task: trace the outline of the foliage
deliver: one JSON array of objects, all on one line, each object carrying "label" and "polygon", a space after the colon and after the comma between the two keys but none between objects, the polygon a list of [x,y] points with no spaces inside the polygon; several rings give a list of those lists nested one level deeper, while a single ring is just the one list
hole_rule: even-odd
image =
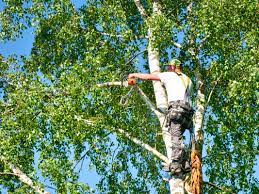
[{"label": "foliage", "polygon": [[[175,55],[184,61],[185,70],[195,81],[194,70],[201,72],[204,82],[206,99],[210,100],[206,111],[204,129],[206,137],[204,147],[207,153],[204,162],[209,181],[235,192],[258,193],[258,181],[255,177],[254,168],[259,149],[257,124],[258,81],[258,35],[256,29],[256,1],[211,0],[193,1],[192,8],[189,1],[175,1],[163,0],[159,1],[162,9],[161,15],[152,12],[152,0],[141,1],[148,13],[148,22],[144,22],[133,0],[90,0],[77,10],[70,0],[60,1],[26,1],[6,0],[0,14],[0,41],[13,40],[22,35],[24,29],[31,27],[35,29],[35,40],[30,56],[6,57],[0,60],[0,85],[3,96],[0,102],[0,115],[1,119],[0,130],[0,154],[21,169],[39,185],[43,176],[60,193],[150,193],[148,192],[166,193],[168,189],[162,179],[163,174],[160,170],[160,161],[151,154],[129,140],[116,130],[120,128],[164,153],[163,141],[159,133],[159,123],[156,117],[145,105],[137,93],[133,93],[127,106],[121,106],[119,102],[122,96],[126,95],[129,89],[115,87],[101,88],[97,87],[98,83],[123,80],[128,73],[142,69],[146,72],[147,56],[145,51],[140,57],[128,63],[132,57],[147,48],[148,43],[147,34],[148,26],[152,27],[154,45],[159,49],[161,62],[166,62]],[[15,176],[0,176],[0,184],[11,192],[29,192],[30,188],[20,182]],[[100,180],[94,191],[85,183],[80,182],[81,163],[84,169],[93,168],[99,174]],[[139,84],[153,102],[154,98],[151,84],[146,82]],[[1,162],[1,172],[7,172],[11,170]],[[173,45],[174,41],[182,44],[181,51]],[[190,54],[190,49],[198,53],[198,60]],[[207,193],[216,193],[210,188],[205,188]],[[89,159],[90,165],[84,163],[84,158]]]}]

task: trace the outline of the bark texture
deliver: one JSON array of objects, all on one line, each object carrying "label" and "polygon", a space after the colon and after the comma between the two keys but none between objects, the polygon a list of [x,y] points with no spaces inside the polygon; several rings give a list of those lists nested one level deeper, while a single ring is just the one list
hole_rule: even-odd
[{"label": "bark texture", "polygon": [[12,175],[17,176],[19,180],[33,189],[36,193],[43,194],[49,194],[49,192],[43,191],[45,190],[41,188],[33,183],[33,181],[23,172],[16,166],[6,160],[4,157],[0,157],[0,160],[4,162],[12,171]]},{"label": "bark texture", "polygon": [[203,125],[205,109],[205,101],[204,88],[204,84],[200,73],[197,70],[196,74],[196,78],[198,82],[197,87],[197,95],[196,106],[197,108],[194,119],[195,128],[194,129],[195,137],[194,141],[192,145],[192,153],[191,157],[192,165],[192,181],[191,179],[192,193],[195,194],[201,194],[202,192],[202,156],[203,140],[204,140],[202,127]]}]

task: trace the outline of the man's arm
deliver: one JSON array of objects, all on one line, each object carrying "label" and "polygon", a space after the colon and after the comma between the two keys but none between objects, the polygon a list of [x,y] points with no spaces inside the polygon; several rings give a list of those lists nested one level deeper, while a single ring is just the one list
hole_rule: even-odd
[{"label": "man's arm", "polygon": [[135,78],[143,80],[150,80],[161,81],[159,77],[158,76],[154,74],[150,74],[136,73],[133,73],[131,74],[128,75],[129,80],[131,78]]}]

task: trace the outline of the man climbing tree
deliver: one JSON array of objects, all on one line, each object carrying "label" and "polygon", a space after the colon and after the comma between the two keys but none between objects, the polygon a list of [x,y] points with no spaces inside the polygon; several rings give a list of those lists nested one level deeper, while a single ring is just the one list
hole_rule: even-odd
[{"label": "man climbing tree", "polygon": [[167,72],[160,73],[156,74],[152,74],[134,73],[128,75],[128,79],[136,78],[144,80],[148,80],[161,81],[166,89],[168,101],[168,106],[167,115],[164,123],[166,127],[164,133],[166,134],[166,138],[170,138],[170,145],[167,145],[168,158],[170,159],[170,165],[165,164],[163,169],[166,171],[171,172],[173,175],[180,176],[185,172],[190,171],[190,166],[188,158],[186,158],[183,141],[183,134],[186,129],[192,129],[192,120],[193,110],[191,106],[190,94],[192,83],[189,77],[182,73],[182,69],[181,62],[177,59],[173,59],[168,65]]}]

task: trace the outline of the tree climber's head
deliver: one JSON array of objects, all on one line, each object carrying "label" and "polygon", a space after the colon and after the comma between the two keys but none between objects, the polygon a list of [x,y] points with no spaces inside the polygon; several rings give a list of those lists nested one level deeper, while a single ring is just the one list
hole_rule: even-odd
[{"label": "tree climber's head", "polygon": [[177,72],[181,72],[182,68],[182,66],[181,62],[177,59],[172,59],[168,64],[168,71]]}]

